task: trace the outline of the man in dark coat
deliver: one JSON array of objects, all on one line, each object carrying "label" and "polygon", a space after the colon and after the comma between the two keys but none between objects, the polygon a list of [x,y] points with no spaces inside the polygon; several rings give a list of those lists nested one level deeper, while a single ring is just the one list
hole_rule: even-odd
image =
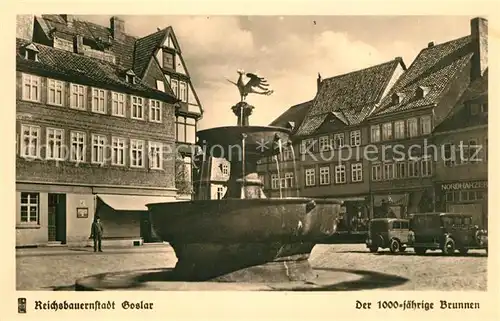
[{"label": "man in dark coat", "polygon": [[99,217],[97,216],[96,216],[92,224],[91,231],[91,237],[93,240],[94,248],[94,252],[98,251],[102,252],[101,244],[103,233],[103,227]]}]

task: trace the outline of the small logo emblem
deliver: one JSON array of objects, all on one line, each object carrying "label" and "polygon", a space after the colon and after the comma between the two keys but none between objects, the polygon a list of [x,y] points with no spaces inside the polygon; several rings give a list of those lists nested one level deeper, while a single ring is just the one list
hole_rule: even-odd
[{"label": "small logo emblem", "polygon": [[26,302],[27,302],[26,298],[18,298],[18,313],[26,313]]}]

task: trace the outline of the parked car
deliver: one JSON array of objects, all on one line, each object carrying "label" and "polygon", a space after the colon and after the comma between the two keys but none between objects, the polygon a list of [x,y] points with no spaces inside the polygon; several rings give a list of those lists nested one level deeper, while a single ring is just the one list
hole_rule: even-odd
[{"label": "parked car", "polygon": [[369,224],[368,237],[366,240],[366,245],[370,252],[374,253],[378,251],[379,248],[389,248],[392,253],[395,253],[405,251],[408,242],[409,226],[409,221],[405,219],[391,218],[377,218],[371,220]]},{"label": "parked car", "polygon": [[446,213],[436,212],[434,213],[424,213],[412,214],[410,217],[410,225],[409,246],[413,247],[416,254],[421,255],[425,254],[427,250],[440,250],[447,255],[451,255],[458,250],[463,255],[467,254],[470,249],[485,249],[488,253],[487,230],[481,228],[473,223],[473,216],[469,214],[459,213]]}]

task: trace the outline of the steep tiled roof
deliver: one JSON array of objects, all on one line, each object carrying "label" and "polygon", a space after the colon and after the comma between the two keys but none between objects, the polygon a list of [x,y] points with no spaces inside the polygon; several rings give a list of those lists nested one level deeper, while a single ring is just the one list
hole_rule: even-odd
[{"label": "steep tiled roof", "polygon": [[312,105],[312,101],[309,101],[292,106],[272,122],[271,121],[270,126],[284,127],[288,127],[289,122],[294,122],[294,127],[292,132],[296,131],[300,126],[305,116],[309,109]]},{"label": "steep tiled roof", "polygon": [[147,68],[147,67],[152,55],[154,54],[154,50],[158,48],[168,32],[168,28],[160,30],[154,33],[139,39],[136,41],[134,70],[136,74],[140,77],[142,77]]},{"label": "steep tiled roof", "polygon": [[353,72],[325,79],[322,82],[318,93],[301,126],[297,132],[297,135],[311,135],[317,130],[329,115],[333,114],[342,121],[348,124],[352,125],[360,123],[372,111],[374,107],[380,100],[397,67],[402,64],[402,60],[398,58],[388,62]]},{"label": "steep tiled roof", "polygon": [[116,62],[121,68],[130,69],[134,66],[134,50],[136,38],[132,36],[125,34],[123,38],[119,41],[112,38],[112,34],[111,29],[94,23],[74,19],[71,25],[67,25],[64,19],[59,15],[43,15],[40,17],[35,17],[36,20],[44,32],[50,37],[54,34],[64,39],[73,40],[74,35],[80,35],[87,39],[101,40],[105,42],[109,41],[110,45],[109,49],[116,57]]},{"label": "steep tiled roof", "polygon": [[446,119],[437,126],[434,131],[435,133],[444,132],[476,126],[484,125],[488,125],[488,117],[487,113],[479,113],[475,115],[472,115],[466,103],[469,102],[477,102],[482,103],[488,101],[488,72],[486,71],[482,78],[480,78],[471,83],[462,96],[459,102],[450,112]]},{"label": "steep tiled roof", "polygon": [[122,69],[115,65],[98,59],[39,44],[34,44],[38,50],[38,61],[30,60],[24,58],[24,47],[31,43],[23,39],[16,38],[16,69],[22,71],[31,72],[45,76],[92,86],[97,86],[108,89],[135,94],[139,94],[169,102],[175,102],[178,100],[171,94],[159,91],[139,82],[135,84],[126,82],[125,77],[126,70]]},{"label": "steep tiled roof", "polygon": [[[370,117],[376,116],[428,106],[438,103],[457,72],[461,71],[467,64],[473,55],[471,45],[471,39],[469,35],[461,38],[437,45],[426,48],[422,50],[408,69],[399,79]],[[420,86],[427,87],[429,91],[424,97],[417,96],[417,88]],[[402,99],[398,102],[394,102],[392,98],[394,94],[402,94]]]}]

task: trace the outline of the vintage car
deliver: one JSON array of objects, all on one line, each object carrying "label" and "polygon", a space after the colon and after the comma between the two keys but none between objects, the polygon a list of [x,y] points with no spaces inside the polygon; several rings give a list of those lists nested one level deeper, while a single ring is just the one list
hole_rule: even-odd
[{"label": "vintage car", "polygon": [[366,240],[366,245],[370,252],[374,253],[378,251],[379,248],[389,248],[392,253],[395,253],[405,251],[409,233],[409,221],[405,219],[391,218],[377,218],[371,220],[369,224],[368,237]]},{"label": "vintage car", "polygon": [[457,250],[464,255],[468,253],[469,249],[485,249],[488,253],[488,235],[487,230],[481,228],[473,223],[473,216],[469,214],[459,213],[448,213],[437,212],[433,213],[420,213],[410,215],[410,233],[408,245],[414,248],[415,253],[419,255],[425,254],[427,250],[441,250],[445,255],[453,255]]}]

